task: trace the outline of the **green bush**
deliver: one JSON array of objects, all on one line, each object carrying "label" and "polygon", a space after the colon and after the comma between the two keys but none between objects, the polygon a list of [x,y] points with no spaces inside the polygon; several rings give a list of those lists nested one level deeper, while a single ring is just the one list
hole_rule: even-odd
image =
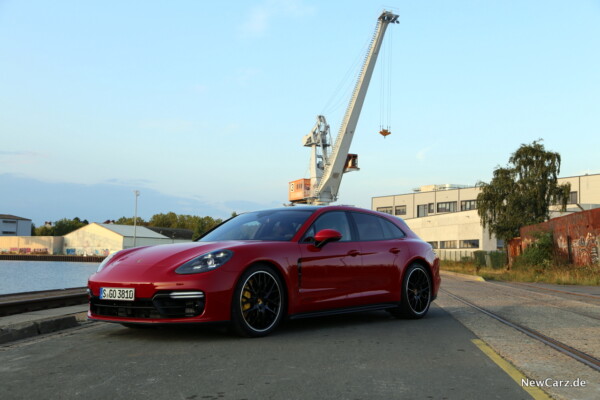
[{"label": "green bush", "polygon": [[488,253],[490,257],[491,264],[491,268],[494,269],[499,269],[503,268],[506,264],[507,259],[507,255],[506,252],[502,251],[492,251]]},{"label": "green bush", "polygon": [[477,269],[484,267],[489,267],[494,269],[498,269],[503,268],[506,264],[506,253],[503,251],[474,251],[473,254],[475,265]]},{"label": "green bush", "polygon": [[551,232],[538,232],[533,234],[534,240],[530,245],[526,247],[522,254],[515,259],[515,266],[520,267],[538,267],[545,269],[552,265],[553,257],[553,236]]},{"label": "green bush", "polygon": [[474,262],[475,260],[475,266],[478,268],[485,267],[486,265],[486,257],[485,257],[487,253],[486,251],[479,250],[473,252]]}]

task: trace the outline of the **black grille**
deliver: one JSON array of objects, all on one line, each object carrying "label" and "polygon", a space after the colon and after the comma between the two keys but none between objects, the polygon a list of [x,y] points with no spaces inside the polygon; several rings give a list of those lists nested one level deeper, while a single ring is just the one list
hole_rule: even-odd
[{"label": "black grille", "polygon": [[204,299],[172,299],[168,293],[158,293],[151,299],[140,299],[133,301],[102,300],[97,297],[90,297],[90,309],[92,314],[101,316],[149,319],[174,318],[185,318],[198,316],[204,311]]}]

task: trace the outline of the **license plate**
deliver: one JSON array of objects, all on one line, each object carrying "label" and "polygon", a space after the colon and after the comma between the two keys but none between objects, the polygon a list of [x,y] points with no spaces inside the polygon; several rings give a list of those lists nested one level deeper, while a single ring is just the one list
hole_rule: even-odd
[{"label": "license plate", "polygon": [[130,301],[134,301],[135,297],[135,288],[111,288],[105,287],[100,289],[100,299]]}]

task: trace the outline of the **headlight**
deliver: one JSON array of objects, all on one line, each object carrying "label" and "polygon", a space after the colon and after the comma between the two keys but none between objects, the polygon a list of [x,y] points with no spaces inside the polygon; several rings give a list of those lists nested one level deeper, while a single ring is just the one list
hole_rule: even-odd
[{"label": "headlight", "polygon": [[212,270],[221,266],[229,260],[232,256],[233,252],[229,250],[218,250],[197,257],[185,263],[176,269],[175,272],[179,274],[191,274],[204,272]]},{"label": "headlight", "polygon": [[110,254],[102,261],[98,267],[96,272],[98,273],[99,272],[106,266],[113,257],[119,253],[118,251]]}]

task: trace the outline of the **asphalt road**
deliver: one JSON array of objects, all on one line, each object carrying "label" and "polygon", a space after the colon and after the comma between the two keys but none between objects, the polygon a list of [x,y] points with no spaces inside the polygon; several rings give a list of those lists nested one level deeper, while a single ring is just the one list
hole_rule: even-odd
[{"label": "asphalt road", "polygon": [[166,328],[133,330],[113,324],[89,323],[81,327],[0,347],[0,385],[3,399],[259,399],[523,399],[531,398],[522,388],[473,344],[474,335],[444,310],[434,305],[427,317],[421,320],[395,320],[384,311],[287,322],[271,336],[259,339],[241,339],[219,328],[209,327]]},{"label": "asphalt road", "polygon": [[[451,296],[457,296],[506,320],[535,331],[600,360],[600,305],[594,293],[598,293],[598,287],[587,287],[486,282],[463,276],[454,276],[444,272],[442,288],[437,304],[459,321],[503,357],[509,361],[529,379],[550,382],[543,387],[553,398],[563,400],[585,400],[600,399],[600,372],[482,313]],[[560,386],[558,382],[586,381],[586,386]]]}]

